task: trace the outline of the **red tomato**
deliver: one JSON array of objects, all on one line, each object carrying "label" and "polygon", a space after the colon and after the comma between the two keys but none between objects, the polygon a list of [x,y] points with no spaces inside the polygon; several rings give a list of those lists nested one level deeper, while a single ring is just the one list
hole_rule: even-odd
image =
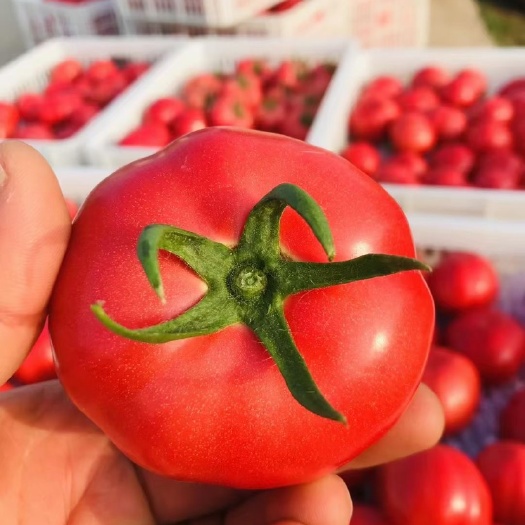
[{"label": "red tomato", "polygon": [[492,309],[476,309],[462,314],[453,320],[447,329],[446,333],[448,344],[454,349],[470,357],[480,372],[483,381],[492,384],[502,383],[515,377],[523,360],[525,353],[525,331],[518,322],[508,315],[500,311]]},{"label": "red tomato", "polygon": [[444,255],[439,263],[428,277],[428,283],[437,306],[445,310],[454,311],[489,305],[495,300],[499,290],[499,278],[493,265],[488,259],[478,254],[466,252],[451,252]]},{"label": "red tomato", "polygon": [[521,181],[521,174],[511,170],[506,169],[502,167],[489,167],[491,168],[478,169],[475,173],[472,179],[473,184],[478,187],[498,189],[505,189],[510,190],[519,188]]},{"label": "red tomato", "polygon": [[427,86],[436,89],[438,89],[443,87],[450,82],[450,74],[442,68],[437,66],[427,66],[416,71],[412,80],[412,84],[414,87],[423,86]]},{"label": "red tomato", "polygon": [[470,120],[489,120],[503,122],[510,122],[514,115],[514,107],[511,101],[502,97],[495,96],[484,101],[470,110],[469,114]]},{"label": "red tomato", "polygon": [[466,144],[475,152],[483,152],[491,150],[508,149],[512,149],[513,137],[511,131],[507,124],[502,122],[491,120],[483,120],[470,125],[466,133]]},{"label": "red tomato", "polygon": [[166,126],[159,124],[148,123],[150,124],[143,124],[133,130],[120,140],[119,144],[123,146],[154,147],[160,148],[165,146],[170,142],[171,138],[170,134]]},{"label": "red tomato", "polygon": [[91,80],[86,95],[87,101],[94,103],[100,106],[105,106],[123,91],[127,87],[127,82],[124,74],[119,71],[118,72],[104,80]]},{"label": "red tomato", "polygon": [[385,75],[377,77],[366,85],[362,91],[361,96],[363,99],[368,98],[393,98],[398,96],[403,91],[403,87],[400,81],[394,77]]},{"label": "red tomato", "polygon": [[381,159],[378,150],[372,145],[366,142],[355,142],[347,147],[341,154],[346,159],[363,172],[371,176],[375,174],[379,166]]},{"label": "red tomato", "polygon": [[506,525],[523,525],[525,521],[525,444],[501,441],[486,447],[477,458],[477,464],[488,484],[492,496],[494,508],[494,518]]},{"label": "red tomato", "polygon": [[83,66],[78,60],[74,59],[68,59],[62,61],[55,66],[51,71],[50,76],[50,83],[70,83],[74,81],[82,74],[83,70]]},{"label": "red tomato", "polygon": [[415,175],[419,180],[424,174],[428,168],[427,162],[425,160],[422,156],[418,154],[413,152],[406,151],[396,153],[388,159],[388,164],[392,165],[393,164],[401,166],[405,168]]},{"label": "red tomato", "polygon": [[279,133],[301,140],[305,140],[312,123],[315,117],[315,108],[311,108],[304,105],[295,105],[289,109],[279,128]]},{"label": "red tomato", "polygon": [[425,112],[434,110],[440,105],[440,99],[432,88],[423,86],[415,87],[409,88],[404,91],[397,97],[397,101],[402,111],[407,112]]},{"label": "red tomato", "polygon": [[255,119],[255,124],[257,128],[263,131],[277,131],[284,120],[286,118],[287,112],[283,97],[278,95],[266,94],[259,108],[257,109]]},{"label": "red tomato", "polygon": [[37,121],[40,117],[40,113],[42,106],[45,102],[44,101],[44,97],[40,94],[31,93],[21,94],[16,103],[21,119],[28,121]]},{"label": "red tomato", "polygon": [[352,517],[350,521],[350,525],[388,525],[388,523],[382,515],[376,508],[369,506],[357,504],[353,506]]},{"label": "red tomato", "polygon": [[26,124],[19,124],[15,130],[13,134],[13,138],[24,139],[28,140],[35,139],[46,140],[50,140],[54,139],[54,135],[53,131],[49,125],[38,123],[28,123]]},{"label": "red tomato", "polygon": [[190,108],[183,111],[173,122],[170,128],[172,133],[172,138],[178,138],[191,132],[193,132],[207,127],[207,123],[205,115],[201,110]]},{"label": "red tomato", "polygon": [[429,169],[423,176],[422,180],[425,184],[432,185],[450,186],[463,187],[468,185],[468,182],[465,173],[455,168],[443,166]]},{"label": "red tomato", "polygon": [[164,98],[161,98],[150,104],[144,113],[143,120],[144,123],[160,123],[168,126],[172,124],[175,119],[184,111],[185,105],[183,101],[174,97],[168,97]]},{"label": "red tomato", "polygon": [[222,81],[217,75],[205,73],[191,78],[184,86],[182,92],[182,98],[189,107],[202,110],[206,109],[217,95],[222,87]]},{"label": "red tomato", "polygon": [[13,104],[8,103],[0,102],[0,139],[10,138],[13,134],[19,121],[20,116],[17,107]]},{"label": "red tomato", "polygon": [[386,183],[405,184],[418,184],[420,180],[417,174],[407,166],[398,162],[387,160],[378,169],[375,174],[374,178],[380,182]]},{"label": "red tomato", "polygon": [[394,147],[400,151],[408,151],[418,153],[422,153],[428,151],[434,146],[436,138],[435,132],[429,120],[425,115],[418,113],[404,113],[393,122],[390,128],[390,138]]},{"label": "red tomato", "polygon": [[225,80],[222,86],[220,93],[221,97],[226,96],[232,96],[239,99],[252,111],[260,105],[263,97],[262,86],[260,78],[256,74],[242,73],[237,73],[237,74]]},{"label": "red tomato", "polygon": [[460,107],[467,107],[472,105],[478,101],[486,90],[486,80],[480,72],[472,70],[463,70],[448,84],[443,87],[441,91],[441,95],[444,101]]},{"label": "red tomato", "polygon": [[467,127],[467,118],[464,112],[460,109],[452,106],[445,105],[441,105],[429,113],[429,118],[435,130],[438,140],[455,140],[461,138]]},{"label": "red tomato", "polygon": [[258,76],[265,82],[269,77],[271,75],[272,69],[266,60],[262,59],[249,59],[243,59],[239,61],[236,65],[235,71],[238,73],[247,73],[254,74]]},{"label": "red tomato", "polygon": [[[173,319],[196,303],[207,292],[203,281],[176,257],[162,255],[160,262],[166,303],[158,300],[137,257],[137,239],[146,226],[156,223],[174,226],[217,241],[207,247],[223,251],[237,246],[248,216],[265,207],[249,212],[268,191],[283,183],[298,184],[313,197],[326,213],[337,250],[335,261],[345,261],[371,252],[416,256],[407,221],[399,205],[379,185],[340,156],[281,135],[224,128],[207,128],[175,142],[164,151],[121,169],[98,186],[85,201],[73,225],[72,235],[50,305],[50,326],[61,381],[73,400],[129,458],[153,471],[181,479],[250,488],[279,486],[312,480],[345,464],[386,432],[394,424],[411,399],[423,373],[434,324],[433,303],[421,273],[412,271],[310,291],[317,278],[311,272],[303,283],[308,291],[294,294],[279,301],[269,308],[265,303],[277,288],[295,289],[293,281],[311,266],[296,265],[297,261],[324,263],[322,271],[329,272],[326,254],[302,216],[286,209],[279,226],[280,245],[297,276],[275,281],[279,241],[261,261],[247,244],[247,262],[240,261],[229,274],[214,280],[214,290],[231,289],[214,315],[234,315],[227,305],[235,297],[253,297],[240,301],[239,313],[248,308],[246,320],[207,329],[202,336],[156,344],[132,341],[106,328],[90,309],[102,299],[109,314],[125,325],[137,327]],[[347,426],[312,413],[292,397],[281,372],[269,354],[275,347],[270,339],[279,338],[278,348],[288,353],[294,341],[321,392],[352,423]],[[217,269],[218,261],[202,252],[198,260]],[[262,333],[262,324],[279,324],[280,328]],[[310,397],[316,393],[310,388],[294,395]],[[274,285],[264,293],[269,277]],[[285,339],[289,327],[293,340]],[[254,323],[251,330],[243,322]]]},{"label": "red tomato", "polygon": [[142,75],[150,68],[150,64],[146,62],[130,62],[123,67],[122,72],[125,77],[128,84],[133,82]]},{"label": "red tomato", "polygon": [[481,390],[481,382],[479,373],[471,360],[460,354],[441,347],[435,347],[430,353],[422,381],[437,395],[444,410],[445,418],[445,433],[451,434],[463,429],[472,419],[479,405]]},{"label": "red tomato", "polygon": [[254,117],[253,113],[240,96],[226,95],[219,95],[214,101],[208,113],[209,123],[213,126],[233,126],[241,128],[252,128],[254,124]]},{"label": "red tomato", "polygon": [[112,78],[120,73],[118,68],[116,64],[111,60],[97,60],[90,63],[86,69],[85,73],[87,77],[90,81],[98,83],[101,82],[105,82],[112,79]]},{"label": "red tomato", "polygon": [[431,153],[430,164],[432,168],[451,168],[466,174],[470,172],[474,165],[475,161],[475,156],[471,149],[464,145],[459,143],[449,143],[441,146]]},{"label": "red tomato", "polygon": [[40,118],[42,122],[51,125],[53,125],[68,119],[84,104],[81,96],[76,92],[71,90],[69,91],[56,92],[45,96],[44,103],[40,110]]},{"label": "red tomato", "polygon": [[398,117],[400,112],[399,107],[395,101],[387,99],[368,99],[360,102],[353,110],[350,117],[349,126],[350,133],[354,139],[374,142],[382,139],[387,131],[390,124]]},{"label": "red tomato", "polygon": [[31,384],[56,378],[56,374],[50,337],[47,325],[46,324],[33,347],[14,375],[17,380],[25,384]]},{"label": "red tomato", "polygon": [[272,77],[269,81],[271,85],[282,86],[291,89],[295,89],[299,87],[302,77],[307,73],[307,67],[305,63],[297,60],[285,60],[281,62],[273,72]]},{"label": "red tomato", "polygon": [[401,460],[382,466],[379,471],[378,488],[380,503],[385,514],[393,525],[492,525],[492,506],[489,490],[475,464],[462,452],[446,445],[438,445],[431,449]]},{"label": "red tomato", "polygon": [[500,438],[518,441],[525,443],[525,388],[522,389],[515,392],[500,414],[499,429]]}]

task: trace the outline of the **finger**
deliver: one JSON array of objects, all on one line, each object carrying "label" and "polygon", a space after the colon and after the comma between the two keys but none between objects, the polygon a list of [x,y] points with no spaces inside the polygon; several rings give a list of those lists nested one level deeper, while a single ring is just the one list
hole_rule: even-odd
[{"label": "finger", "polygon": [[178,482],[141,469],[137,469],[137,474],[147,496],[153,513],[159,523],[170,523],[189,520],[193,518],[206,516],[220,511],[232,505],[237,503],[248,495],[249,491],[241,491],[231,488],[193,483]]},{"label": "finger", "polygon": [[392,461],[429,448],[438,442],[443,433],[444,423],[444,415],[440,402],[434,393],[425,385],[421,384],[407,409],[392,429],[379,441],[370,447],[340,471],[350,468],[365,468]]},{"label": "finger", "polygon": [[331,475],[311,483],[260,492],[250,497],[228,512],[224,521],[225,525],[287,525],[348,525],[351,515],[352,503],[346,486],[339,476]]},{"label": "finger", "polygon": [[6,381],[15,371],[27,353],[40,330],[44,319],[44,311],[67,244],[70,230],[70,221],[62,193],[53,172],[41,155],[32,148],[20,142],[6,141],[0,144],[0,184],[0,340],[2,344],[0,351],[0,384]]}]

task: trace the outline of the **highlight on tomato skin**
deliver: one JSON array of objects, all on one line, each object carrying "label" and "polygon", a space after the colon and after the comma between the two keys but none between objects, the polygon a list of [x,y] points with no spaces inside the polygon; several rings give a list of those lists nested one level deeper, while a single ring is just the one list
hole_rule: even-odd
[{"label": "highlight on tomato skin", "polygon": [[[407,220],[398,204],[379,185],[338,155],[281,135],[230,128],[209,128],[186,135],[155,155],[121,169],[98,185],[84,203],[75,220],[69,246],[51,299],[49,323],[61,382],[75,405],[99,426],[122,452],[142,467],[177,479],[245,488],[267,488],[305,482],[337,469],[388,432],[411,400],[423,374],[434,326],[434,305],[417,261],[412,266],[385,271],[385,260],[414,261],[415,249]],[[271,191],[283,185],[298,187],[313,199],[326,218],[333,240],[335,258],[300,210]],[[148,250],[137,252],[137,241],[150,226]],[[305,369],[318,390],[296,387],[306,378]],[[346,284],[333,285],[333,275],[341,270]],[[196,337],[178,339],[180,326]],[[212,304],[214,315],[196,315]],[[347,420],[346,426],[337,420],[340,414]]]}]

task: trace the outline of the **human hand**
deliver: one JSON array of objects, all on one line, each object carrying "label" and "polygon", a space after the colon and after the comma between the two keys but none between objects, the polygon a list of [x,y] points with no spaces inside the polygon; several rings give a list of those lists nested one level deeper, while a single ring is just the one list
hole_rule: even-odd
[{"label": "human hand", "polygon": [[[155,524],[216,525],[348,525],[351,513],[351,501],[345,485],[338,476],[332,475],[308,484],[265,491],[242,491],[221,487],[177,482],[144,471],[125,458],[94,425],[73,406],[56,380],[0,394],[0,512],[3,523],[70,525],[146,525]],[[70,221],[65,202],[54,174],[40,155],[26,144],[8,141],[0,144],[0,167],[6,173],[3,182],[0,170],[0,339],[0,385],[9,378],[25,357],[43,324],[46,306],[69,238]],[[392,460],[431,446],[440,438],[443,424],[441,408],[434,395],[422,384],[404,415],[387,435],[353,461],[347,468],[361,468]]]}]

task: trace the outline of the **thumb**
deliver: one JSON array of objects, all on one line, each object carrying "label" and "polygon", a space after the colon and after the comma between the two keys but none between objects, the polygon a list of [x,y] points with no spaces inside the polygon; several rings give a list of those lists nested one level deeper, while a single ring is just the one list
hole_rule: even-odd
[{"label": "thumb", "polygon": [[70,220],[64,199],[57,180],[48,164],[36,150],[21,142],[5,141],[0,144],[0,343],[0,384],[4,383],[16,370],[26,355],[41,329],[45,318],[45,309],[66,248],[70,232]]}]

